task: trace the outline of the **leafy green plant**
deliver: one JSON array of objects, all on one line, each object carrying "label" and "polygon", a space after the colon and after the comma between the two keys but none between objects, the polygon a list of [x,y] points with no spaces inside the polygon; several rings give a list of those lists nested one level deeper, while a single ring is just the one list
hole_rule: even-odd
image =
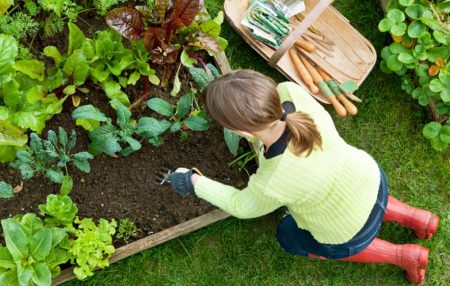
[{"label": "leafy green plant", "polygon": [[93,275],[93,271],[96,267],[101,268],[107,267],[109,264],[109,259],[115,250],[114,246],[112,244],[112,237],[115,233],[115,228],[118,226],[115,220],[108,221],[101,218],[97,226],[92,219],[88,218],[81,220],[78,217],[74,220],[76,227],[73,233],[75,238],[70,240],[70,246],[69,250],[71,263],[77,265],[74,270],[76,277],[81,280]]},{"label": "leafy green plant", "polygon": [[[151,136],[150,143],[157,146],[163,143],[162,139],[159,135],[153,136],[154,127],[148,128],[152,125],[151,122],[155,122],[154,126],[159,126],[161,127],[160,131],[170,129],[171,133],[181,132],[181,138],[186,139],[188,135],[185,131],[189,129],[193,131],[204,131],[208,129],[209,125],[208,121],[205,119],[206,114],[199,105],[196,99],[196,90],[192,89],[190,92],[180,97],[177,103],[176,108],[164,99],[158,98],[153,98],[147,101],[147,105],[150,109],[163,116],[168,117],[169,121],[164,119],[159,121],[154,118],[142,118],[138,124],[138,130],[144,133],[147,137]],[[191,111],[193,104],[196,108],[192,111]]]},{"label": "leafy green plant", "polygon": [[47,196],[46,204],[39,205],[39,208],[42,213],[46,215],[45,221],[46,225],[59,226],[72,226],[72,222],[73,222],[78,211],[77,207],[69,196],[65,195],[59,195],[51,194]]},{"label": "leafy green plant", "polygon": [[35,214],[30,213],[21,217],[5,219],[1,221],[6,244],[6,247],[0,246],[0,285],[27,285],[50,286],[52,278],[60,274],[60,265],[66,263],[69,259],[69,255],[67,251],[68,241],[68,236],[64,228],[50,227],[46,226]]},{"label": "leafy green plant", "polygon": [[132,220],[128,218],[124,218],[119,221],[118,231],[116,235],[116,238],[122,240],[126,243],[130,240],[128,239],[137,237],[140,231]]},{"label": "leafy green plant", "polygon": [[425,132],[425,130],[433,130],[447,122],[450,115],[450,64],[449,60],[450,54],[450,25],[448,21],[450,14],[449,2],[442,0],[433,1],[411,0],[391,0],[387,8],[387,15],[379,24],[380,31],[389,31],[394,41],[390,46],[383,48],[381,55],[381,71],[388,73],[395,73],[402,76],[402,88],[423,106],[429,106],[433,114],[434,123],[426,126],[424,132],[425,137],[431,140],[433,148],[440,151],[444,150],[449,145],[433,132]]},{"label": "leafy green plant", "polygon": [[[107,16],[107,21],[108,25],[129,40],[136,40],[143,39],[145,46],[150,53],[152,62],[160,65],[164,65],[165,70],[162,81],[162,85],[166,87],[170,74],[170,69],[165,65],[176,63],[180,61],[187,66],[191,66],[196,63],[197,57],[193,54],[200,50],[205,50],[211,53],[221,51],[225,48],[227,44],[226,40],[220,37],[221,25],[223,21],[223,13],[214,19],[210,19],[206,12],[200,13],[202,7],[198,0],[177,0],[173,1],[155,1],[154,6],[152,10],[147,10],[140,5],[139,10],[126,7],[117,8],[109,12]],[[146,23],[152,24],[146,27]]]},{"label": "leafy green plant", "polygon": [[10,198],[14,197],[13,188],[11,185],[3,181],[0,181],[0,198],[4,199],[5,198]]},{"label": "leafy green plant", "polygon": [[123,3],[128,1],[126,0],[94,0],[93,2],[94,6],[97,10],[98,13],[103,16],[114,6],[120,3]]},{"label": "leafy green plant", "polygon": [[38,32],[40,28],[40,24],[31,16],[23,12],[18,12],[11,15],[7,14],[2,16],[0,14],[0,33],[2,33],[13,36],[15,38],[19,41],[29,36],[31,36]]},{"label": "leafy green plant", "polygon": [[73,183],[68,171],[68,165],[72,164],[80,170],[86,173],[90,173],[90,165],[88,160],[94,158],[89,152],[80,152],[73,154],[71,152],[75,145],[76,139],[76,133],[73,129],[69,136],[65,130],[60,127],[58,136],[54,131],[50,130],[48,132],[47,140],[43,140],[35,133],[30,134],[30,147],[17,151],[17,160],[9,164],[13,167],[19,169],[23,179],[30,179],[37,173],[45,174],[52,182],[62,184],[62,192],[67,194],[72,187]]},{"label": "leafy green plant", "polygon": [[228,166],[238,165],[237,166],[240,172],[244,170],[249,177],[250,175],[246,167],[249,163],[255,159],[257,155],[254,151],[253,149],[245,150],[244,148],[240,147],[239,146],[236,157],[228,163]]},{"label": "leafy green plant", "polygon": [[425,125],[423,129],[423,133],[424,137],[430,140],[432,145],[435,150],[441,151],[446,149],[450,143],[450,125],[444,125],[444,126],[437,122],[431,122],[426,125]]}]

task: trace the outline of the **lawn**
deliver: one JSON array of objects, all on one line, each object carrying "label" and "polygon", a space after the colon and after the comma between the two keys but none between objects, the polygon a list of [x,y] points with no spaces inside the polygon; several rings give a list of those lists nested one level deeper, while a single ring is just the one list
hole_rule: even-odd
[{"label": "lawn", "polygon": [[[275,228],[281,213],[276,212],[261,218],[249,220],[228,219],[158,247],[133,256],[102,271],[98,271],[95,276],[85,281],[70,282],[65,285],[217,285],[407,285],[400,268],[384,265],[369,265],[336,261],[322,261],[292,256],[282,251],[275,240]],[[337,128],[344,139],[351,144],[369,152],[385,169],[391,188],[391,194],[412,205],[434,211],[441,219],[438,232],[431,241],[422,241],[415,238],[412,232],[392,223],[382,226],[380,237],[398,243],[418,243],[431,249],[428,271],[424,285],[450,285],[449,228],[450,160],[450,149],[442,153],[435,152],[420,132],[427,121],[426,111],[400,89],[399,77],[384,75],[377,65],[356,94],[364,101],[359,106],[360,113],[354,118],[341,119],[334,116]],[[378,51],[389,42],[388,35],[378,32],[377,25],[383,14],[377,1],[339,0],[333,5],[365,36],[372,42]],[[287,79],[268,66],[229,26],[225,24],[223,36],[229,40],[229,46],[226,52],[233,68],[251,68],[265,73],[282,82]],[[210,11],[217,13],[224,1],[210,0],[206,3]]]}]

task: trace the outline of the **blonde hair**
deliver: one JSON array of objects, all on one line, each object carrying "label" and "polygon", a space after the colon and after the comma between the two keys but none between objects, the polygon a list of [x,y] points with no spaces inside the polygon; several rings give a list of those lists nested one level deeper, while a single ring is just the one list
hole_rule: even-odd
[{"label": "blonde hair", "polygon": [[[207,108],[213,119],[223,126],[231,130],[239,130],[249,132],[261,131],[272,126],[274,122],[281,119],[283,115],[283,111],[276,85],[272,79],[260,73],[249,70],[238,70],[219,77],[208,85],[204,93]],[[322,138],[313,120],[307,114],[300,112],[287,114],[285,120],[289,133],[289,147],[295,155],[299,155],[306,151],[308,156],[313,150],[315,146],[321,147],[322,143]]]}]

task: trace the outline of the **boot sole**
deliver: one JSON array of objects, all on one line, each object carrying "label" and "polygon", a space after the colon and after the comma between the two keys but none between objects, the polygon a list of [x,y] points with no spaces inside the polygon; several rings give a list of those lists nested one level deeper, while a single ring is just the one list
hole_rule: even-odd
[{"label": "boot sole", "polygon": [[439,219],[436,215],[431,213],[431,217],[429,220],[428,225],[426,229],[426,232],[415,232],[415,235],[420,239],[427,239],[425,240],[431,239],[431,238],[437,230],[439,221]]},{"label": "boot sole", "polygon": [[407,271],[405,274],[408,281],[413,284],[421,284],[425,278],[425,274],[428,261],[429,254],[429,250],[426,248],[421,247],[419,251],[418,258],[417,260],[418,264],[417,268],[412,273]]}]

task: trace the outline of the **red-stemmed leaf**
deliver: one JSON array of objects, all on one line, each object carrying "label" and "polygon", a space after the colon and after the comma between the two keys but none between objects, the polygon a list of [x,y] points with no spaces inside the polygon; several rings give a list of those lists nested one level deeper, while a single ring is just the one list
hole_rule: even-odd
[{"label": "red-stemmed leaf", "polygon": [[172,31],[174,31],[180,28],[184,25],[187,26],[191,24],[195,17],[200,11],[200,5],[199,0],[174,0],[173,6],[172,8],[172,12],[168,20],[165,22],[163,26],[169,26]]},{"label": "red-stemmed leaf", "polygon": [[144,44],[146,48],[149,52],[151,56],[153,62],[160,65],[167,64],[171,64],[176,62],[178,56],[178,52],[179,48],[172,44],[166,39],[167,34],[165,30],[161,28],[153,27],[147,30],[144,34]]},{"label": "red-stemmed leaf", "polygon": [[196,47],[210,52],[219,52],[220,50],[220,45],[217,40],[217,39],[210,36],[202,32],[200,32],[198,36],[195,38],[193,42],[189,43],[189,47],[190,46]]},{"label": "red-stemmed leaf", "polygon": [[144,31],[144,23],[141,16],[140,12],[134,9],[126,7],[122,7],[111,10],[107,15],[106,21],[109,26],[113,29],[120,33],[121,35],[130,40],[137,40],[141,38]]}]

